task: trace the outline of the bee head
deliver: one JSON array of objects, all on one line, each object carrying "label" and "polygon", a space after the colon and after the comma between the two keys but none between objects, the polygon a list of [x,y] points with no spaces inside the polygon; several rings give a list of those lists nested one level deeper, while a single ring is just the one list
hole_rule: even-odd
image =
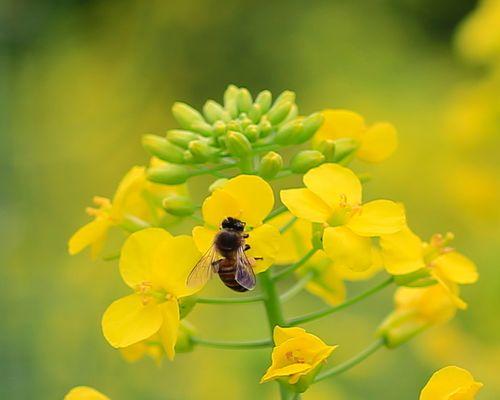
[{"label": "bee head", "polygon": [[221,226],[224,229],[231,230],[239,232],[243,232],[245,228],[246,223],[235,218],[231,217],[227,217],[222,221]]}]

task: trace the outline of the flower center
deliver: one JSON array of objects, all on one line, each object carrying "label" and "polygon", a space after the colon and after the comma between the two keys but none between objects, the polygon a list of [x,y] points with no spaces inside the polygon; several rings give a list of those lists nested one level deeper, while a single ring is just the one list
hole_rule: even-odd
[{"label": "flower center", "polygon": [[303,358],[298,350],[293,350],[295,351],[289,351],[286,353],[285,354],[286,359],[290,362],[293,363],[301,363],[299,364],[305,363],[305,361],[304,356]]},{"label": "flower center", "polygon": [[162,303],[173,298],[173,295],[162,290],[154,290],[153,283],[148,281],[144,281],[136,285],[135,289],[136,293],[140,295],[142,303],[145,306],[154,302],[158,304]]},{"label": "flower center", "polygon": [[341,193],[338,205],[330,216],[328,220],[328,224],[333,227],[345,225],[353,215],[357,213],[361,213],[362,209],[361,205],[352,205],[348,204],[347,200],[347,196]]},{"label": "flower center", "polygon": [[86,212],[88,215],[96,218],[100,217],[105,218],[109,218],[109,212],[112,206],[111,202],[108,198],[97,196],[93,196],[93,203],[98,207],[87,207]]},{"label": "flower center", "polygon": [[440,234],[434,234],[431,238],[429,242],[424,244],[424,261],[429,267],[433,267],[433,261],[441,255],[454,251],[454,249],[449,246],[450,242],[454,239],[454,235],[449,232],[444,235]]}]

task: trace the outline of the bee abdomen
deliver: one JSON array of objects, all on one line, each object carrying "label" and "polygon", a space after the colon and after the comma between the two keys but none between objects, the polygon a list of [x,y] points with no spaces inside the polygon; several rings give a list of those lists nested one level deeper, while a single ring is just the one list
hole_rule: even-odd
[{"label": "bee abdomen", "polygon": [[249,290],[242,286],[235,280],[236,266],[234,260],[226,260],[228,259],[219,261],[219,266],[218,273],[221,280],[227,287],[235,291],[240,292],[244,292]]}]

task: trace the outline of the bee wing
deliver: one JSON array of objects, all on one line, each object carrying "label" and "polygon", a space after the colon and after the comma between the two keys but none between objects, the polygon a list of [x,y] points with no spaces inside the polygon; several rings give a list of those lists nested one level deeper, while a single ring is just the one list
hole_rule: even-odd
[{"label": "bee wing", "polygon": [[237,252],[236,261],[236,266],[235,279],[240,285],[249,290],[251,290],[255,287],[256,283],[256,279],[255,274],[253,270],[253,263],[247,256],[242,247],[240,247]]},{"label": "bee wing", "polygon": [[206,284],[206,283],[218,269],[218,266],[216,262],[220,257],[214,245],[213,244],[201,258],[193,268],[189,275],[187,279],[187,287],[198,287]]}]

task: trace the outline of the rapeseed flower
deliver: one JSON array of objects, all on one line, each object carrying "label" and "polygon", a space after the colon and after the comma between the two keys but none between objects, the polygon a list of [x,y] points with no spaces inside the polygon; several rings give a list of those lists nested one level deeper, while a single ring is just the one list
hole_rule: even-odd
[{"label": "rapeseed flower", "polygon": [[107,396],[90,387],[86,386],[79,386],[72,389],[65,395],[64,400],[111,400]]},{"label": "rapeseed flower", "polygon": [[420,394],[419,400],[474,400],[476,395],[482,387],[482,383],[475,381],[470,372],[464,369],[454,366],[449,366],[436,371],[422,390]]}]

